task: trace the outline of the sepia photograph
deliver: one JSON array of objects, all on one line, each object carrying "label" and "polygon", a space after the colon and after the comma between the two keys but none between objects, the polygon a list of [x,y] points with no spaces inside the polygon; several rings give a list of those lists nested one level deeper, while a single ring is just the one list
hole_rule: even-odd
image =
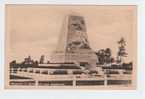
[{"label": "sepia photograph", "polygon": [[137,40],[137,6],[133,5],[51,5],[47,4],[43,5],[25,4],[7,4],[5,8],[5,67],[5,88],[8,89],[94,89],[99,90],[106,89],[111,90],[109,89],[119,90],[124,89],[128,90],[132,89],[136,89],[136,85],[137,79],[136,75],[137,73]]}]

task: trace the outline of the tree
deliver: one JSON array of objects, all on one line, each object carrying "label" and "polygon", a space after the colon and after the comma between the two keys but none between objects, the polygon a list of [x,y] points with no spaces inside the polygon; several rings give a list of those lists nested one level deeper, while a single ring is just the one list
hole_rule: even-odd
[{"label": "tree", "polygon": [[38,66],[39,62],[36,60],[35,59],[34,66],[34,67]]},{"label": "tree", "polygon": [[101,64],[105,64],[106,62],[106,64],[111,63],[115,60],[112,58],[112,53],[110,48],[105,48],[107,49],[100,49],[100,50],[96,52],[97,58],[98,56],[98,60],[99,62],[97,63]]},{"label": "tree", "polygon": [[104,49],[100,49],[100,50],[96,52],[96,54],[98,58],[98,63],[100,64],[104,64],[105,62],[105,50]]},{"label": "tree", "polygon": [[123,62],[123,57],[127,57],[126,48],[125,50],[126,42],[123,37],[118,41],[119,47],[118,47],[117,60],[118,64],[119,63]]},{"label": "tree", "polygon": [[111,61],[112,57],[111,59],[112,53],[110,48],[106,48],[105,51],[105,63],[111,63]]},{"label": "tree", "polygon": [[28,58],[24,58],[24,62],[23,60],[22,64],[31,64],[32,63],[31,56],[26,57]]},{"label": "tree", "polygon": [[40,64],[43,64],[44,62],[44,55],[41,55],[40,60]]},{"label": "tree", "polygon": [[10,68],[13,68],[17,66],[16,60],[12,60],[14,61],[10,62]]}]

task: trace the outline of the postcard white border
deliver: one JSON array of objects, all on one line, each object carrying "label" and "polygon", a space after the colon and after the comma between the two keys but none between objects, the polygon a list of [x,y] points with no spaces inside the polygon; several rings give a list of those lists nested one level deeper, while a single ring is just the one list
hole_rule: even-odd
[{"label": "postcard white border", "polygon": [[[81,0],[1,0],[0,3],[0,98],[3,99],[10,99],[8,98],[14,99],[18,98],[25,99],[33,99],[31,98],[38,99],[42,98],[45,99],[91,99],[116,99],[137,99],[137,98],[141,99],[145,99],[145,53],[145,43],[144,45],[145,39],[145,1],[143,0],[87,0],[89,1]],[[83,4],[88,5],[92,4],[93,5],[137,5],[138,7],[137,13],[139,14],[137,16],[138,20],[137,25],[138,25],[137,29],[138,35],[138,47],[137,70],[137,89],[135,90],[77,90],[70,90],[72,89],[66,90],[67,89],[63,90],[51,90],[41,90],[37,89],[33,90],[22,90],[24,89],[18,90],[8,90],[4,89],[4,42],[5,24],[5,4],[63,4],[61,5],[68,4],[73,4],[77,5]]]}]

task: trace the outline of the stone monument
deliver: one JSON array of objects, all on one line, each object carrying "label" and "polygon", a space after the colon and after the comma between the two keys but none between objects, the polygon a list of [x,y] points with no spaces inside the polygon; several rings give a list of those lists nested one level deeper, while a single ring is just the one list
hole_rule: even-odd
[{"label": "stone monument", "polygon": [[51,58],[51,62],[60,63],[74,63],[79,66],[85,67],[85,69],[92,70],[94,70],[96,67],[97,57],[95,53],[91,48],[89,44],[89,43],[87,35],[87,31],[85,22],[84,17],[76,15],[68,15],[65,19],[62,29],[62,33],[61,33],[57,48],[53,53]]}]

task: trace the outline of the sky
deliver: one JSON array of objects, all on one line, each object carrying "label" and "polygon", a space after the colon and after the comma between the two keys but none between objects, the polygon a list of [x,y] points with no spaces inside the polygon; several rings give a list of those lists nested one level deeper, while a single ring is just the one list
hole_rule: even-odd
[{"label": "sky", "polygon": [[117,41],[122,37],[124,37],[127,43],[126,50],[128,54],[128,56],[126,60],[132,61],[135,56],[136,52],[136,7],[134,6],[72,6],[40,5],[7,5],[6,8],[6,43],[8,51],[7,52],[9,56],[12,60],[16,60],[21,61],[26,57],[29,55],[34,59],[35,59],[39,60],[40,56],[44,54],[46,58],[46,60],[50,58],[51,53],[55,50],[58,44],[58,40],[62,31],[62,27],[64,27],[64,21],[65,17],[72,13],[83,16],[84,17],[87,29],[88,40],[92,49],[95,51],[100,49],[111,48],[113,56],[116,57],[118,46]]}]

